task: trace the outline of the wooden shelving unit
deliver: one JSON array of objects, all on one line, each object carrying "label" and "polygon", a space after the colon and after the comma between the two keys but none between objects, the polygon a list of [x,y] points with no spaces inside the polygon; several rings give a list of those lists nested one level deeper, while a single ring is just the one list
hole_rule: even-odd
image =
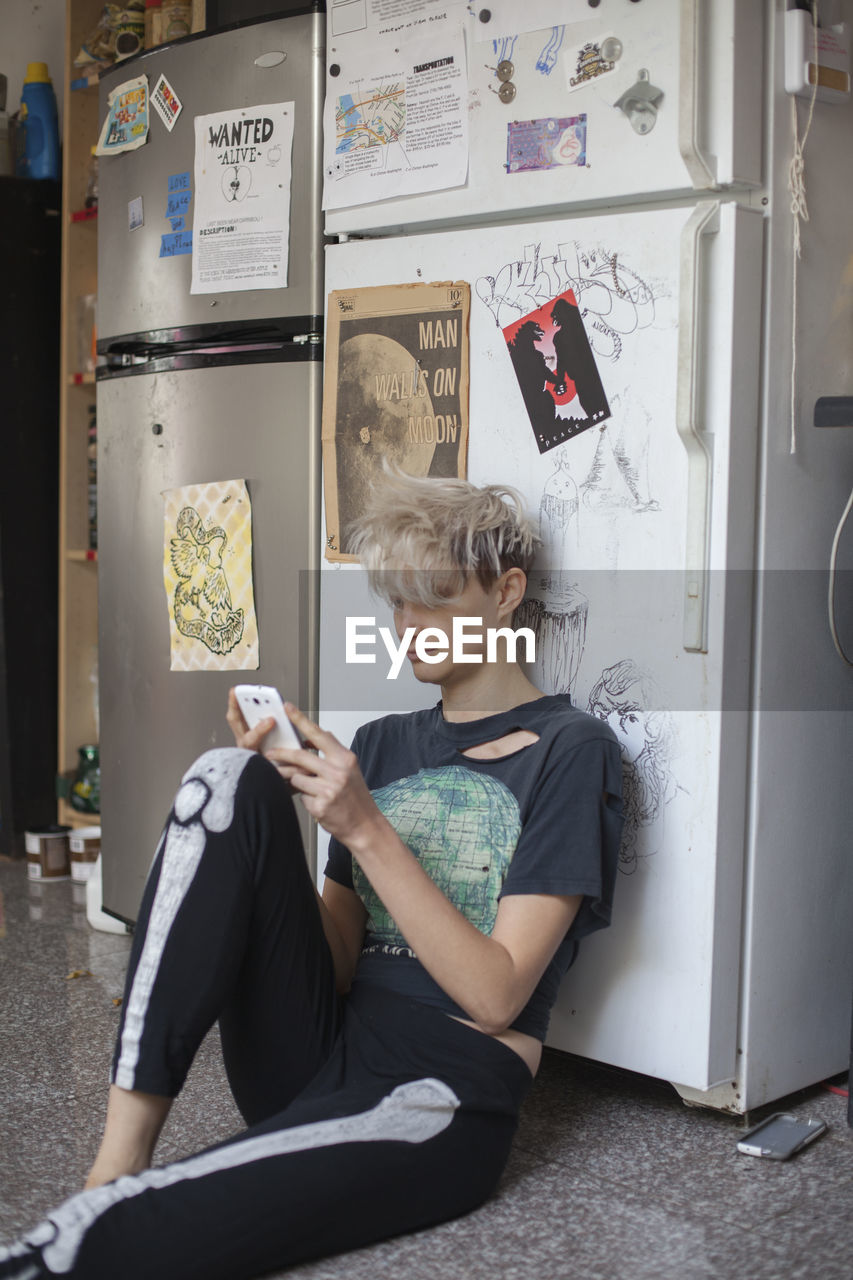
[{"label": "wooden shelving unit", "polygon": [[[80,367],[79,297],[97,293],[97,218],[84,208],[91,153],[98,136],[98,74],[82,74],[73,67],[73,59],[103,9],[102,0],[67,0],[65,84],[63,126],[63,181],[62,318],[60,388],[58,736],[58,773],[67,775],[76,768],[80,745],[98,742],[97,659],[98,630],[97,554],[88,550],[87,457],[89,406],[95,403],[95,374]],[[96,820],[93,815],[77,813],[64,798],[58,799],[58,821],[80,826]]]}]

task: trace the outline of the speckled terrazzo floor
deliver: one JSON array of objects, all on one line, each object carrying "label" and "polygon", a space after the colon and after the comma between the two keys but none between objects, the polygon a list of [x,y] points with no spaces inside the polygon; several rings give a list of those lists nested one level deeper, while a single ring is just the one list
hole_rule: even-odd
[{"label": "speckled terrazzo floor", "polygon": [[[742,1122],[716,1113],[686,1108],[666,1084],[549,1051],[526,1106],[512,1158],[495,1199],[472,1215],[438,1228],[290,1270],[291,1280],[564,1280],[735,1280],[852,1280],[853,1268],[853,1132],[846,1126],[846,1100],[819,1087],[772,1105],[827,1120],[831,1130],[812,1147],[785,1163],[740,1156],[735,1146]],[[24,864],[0,860],[0,1241],[7,1242],[80,1185],[99,1141],[107,1071],[129,943],[128,937],[95,932],[86,923],[82,889],[70,882],[41,886],[28,882]],[[240,1128],[219,1061],[215,1037],[202,1046],[184,1092],[173,1108],[157,1152],[158,1164],[185,1155]]]}]

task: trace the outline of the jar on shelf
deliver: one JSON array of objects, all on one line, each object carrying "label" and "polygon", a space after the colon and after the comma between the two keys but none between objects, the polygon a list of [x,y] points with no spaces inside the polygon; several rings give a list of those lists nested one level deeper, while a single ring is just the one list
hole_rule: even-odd
[{"label": "jar on shelf", "polygon": [[88,526],[88,550],[97,550],[98,543],[97,536],[97,426],[96,405],[89,405],[89,420],[87,432],[87,504]]},{"label": "jar on shelf", "polygon": [[181,3],[176,0],[163,0],[161,7],[161,38],[163,43],[169,43],[190,34],[192,22],[192,2]]},{"label": "jar on shelf", "polygon": [[88,294],[78,296],[76,318],[77,373],[92,373],[96,366],[96,312],[97,294]]},{"label": "jar on shelf", "polygon": [[150,49],[156,47],[162,43],[162,0],[145,0],[145,13],[144,17],[145,27],[145,48]]},{"label": "jar on shelf", "polygon": [[78,764],[76,776],[72,784],[69,798],[72,808],[80,812],[97,813],[100,808],[100,769],[98,745],[89,744],[78,747]]},{"label": "jar on shelf", "polygon": [[85,209],[97,209],[98,205],[98,163],[97,148],[93,145],[91,149],[87,180],[87,184],[84,202]]}]

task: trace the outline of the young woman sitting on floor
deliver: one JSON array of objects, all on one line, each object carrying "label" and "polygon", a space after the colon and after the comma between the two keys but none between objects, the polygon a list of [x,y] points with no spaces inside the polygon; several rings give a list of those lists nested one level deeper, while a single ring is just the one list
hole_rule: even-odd
[{"label": "young woman sitting on floor", "polygon": [[[524,592],[536,540],[512,489],[392,475],[384,479],[357,534],[357,551],[377,591],[390,601],[417,680],[440,686],[441,700],[429,710],[385,717],[361,727],[350,750],[292,706],[287,708],[305,749],[263,751],[269,720],[249,731],[231,692],[227,717],[238,747],[208,751],[185,774],[147,880],[129,964],[103,1141],[85,1190],[60,1206],[19,1242],[0,1252],[0,1276],[28,1280],[57,1275],[88,1280],[237,1280],[440,1222],[477,1207],[492,1193],[504,1168],[522,1101],[537,1069],[553,1000],[582,937],[609,922],[622,819],[620,753],[609,726],[573,708],[567,695],[543,696],[499,640],[494,661],[454,659],[425,663],[414,649],[420,632],[436,627],[451,638],[454,618],[481,619],[477,632],[509,627]],[[218,1019],[228,1080],[248,1128],[227,1142],[165,1167],[149,1168],[160,1129],[205,1034]],[[332,836],[322,899],[307,870],[291,794]]]}]

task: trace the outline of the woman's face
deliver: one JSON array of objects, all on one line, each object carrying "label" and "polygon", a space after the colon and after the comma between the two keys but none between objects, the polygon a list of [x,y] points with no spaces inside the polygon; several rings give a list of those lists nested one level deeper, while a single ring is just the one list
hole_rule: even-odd
[{"label": "woman's face", "polygon": [[[500,603],[500,579],[487,591],[472,573],[463,592],[442,606],[433,608],[414,602],[400,600],[394,603],[394,622],[398,637],[402,639],[407,629],[415,628],[406,653],[415,677],[423,683],[443,684],[462,680],[481,669],[486,655],[486,628],[512,625]],[[447,655],[437,662],[426,662],[417,654],[415,646],[418,636],[435,629],[447,638],[438,643],[438,636],[423,636],[422,643],[430,639],[437,641],[432,647],[437,656],[439,650],[448,649]],[[455,661],[453,654],[453,618],[473,619],[465,624],[464,656],[476,661]],[[498,658],[504,651],[504,645],[498,645]]]}]

